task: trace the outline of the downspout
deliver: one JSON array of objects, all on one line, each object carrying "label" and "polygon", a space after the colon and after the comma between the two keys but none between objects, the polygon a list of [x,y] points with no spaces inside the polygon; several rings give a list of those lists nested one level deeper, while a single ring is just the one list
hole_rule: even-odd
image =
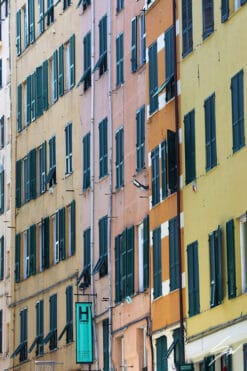
[{"label": "downspout", "polygon": [[176,152],[177,174],[177,229],[179,252],[179,305],[180,327],[180,335],[181,355],[181,359],[182,365],[185,361],[184,335],[184,319],[183,312],[184,314],[183,304],[182,271],[182,248],[183,248],[181,240],[181,223],[180,219],[181,209],[181,201],[180,178],[180,155],[179,132],[179,107],[178,98],[177,79],[178,75],[177,66],[177,52],[176,29],[176,0],[173,0],[173,20],[174,42],[174,68],[175,90],[175,116],[176,138]]},{"label": "downspout", "polygon": [[[95,148],[94,143],[95,140],[94,135],[94,125],[95,95],[95,83],[94,74],[91,69],[91,92],[90,125],[90,239],[91,271],[91,281],[90,290],[92,305],[93,330],[94,346],[94,359],[96,363],[96,369],[100,368],[98,367],[98,344],[96,327],[95,318],[95,298],[94,275],[92,275],[93,270],[94,254],[94,245],[95,247],[94,238],[94,227],[95,229],[94,221],[95,215],[94,217],[95,191],[95,182],[94,153]],[[95,0],[91,0],[91,66],[95,65],[95,8]]]},{"label": "downspout", "polygon": [[113,130],[112,123],[113,125],[112,112],[112,98],[111,83],[112,77],[111,58],[112,54],[111,45],[111,32],[112,34],[111,21],[112,16],[111,13],[111,0],[108,0],[108,11],[107,9],[108,17],[107,16],[108,24],[107,23],[108,30],[108,61],[107,59],[108,67],[108,97],[109,131],[109,136],[108,134],[109,141],[109,199],[108,222],[108,248],[107,252],[108,258],[108,302],[109,304],[108,309],[109,331],[109,346],[108,350],[109,354],[109,370],[112,371],[112,309],[113,305],[112,300],[112,261],[111,257],[112,235],[112,209],[113,187],[112,181],[113,165],[113,159],[112,155],[113,149]]}]

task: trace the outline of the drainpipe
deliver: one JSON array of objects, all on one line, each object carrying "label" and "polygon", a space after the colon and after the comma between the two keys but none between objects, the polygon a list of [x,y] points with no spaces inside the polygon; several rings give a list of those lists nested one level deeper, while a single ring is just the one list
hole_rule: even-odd
[{"label": "drainpipe", "polygon": [[111,31],[112,33],[111,24],[112,17],[111,12],[111,0],[108,0],[108,15],[107,19],[108,35],[108,61],[107,59],[108,67],[108,98],[109,130],[109,136],[108,134],[109,142],[109,199],[108,222],[108,248],[107,252],[108,256],[108,299],[109,306],[108,307],[109,329],[109,346],[108,350],[109,354],[109,370],[112,371],[112,309],[113,305],[112,300],[112,261],[111,257],[112,235],[112,209],[113,187],[112,181],[113,167],[113,159],[112,155],[113,149],[113,130],[112,123],[113,125],[112,112],[112,99],[111,82],[112,78],[111,55],[112,52],[111,47]]},{"label": "drainpipe", "polygon": [[[95,148],[94,144],[95,140],[94,135],[94,125],[95,95],[95,81],[94,74],[91,69],[91,93],[90,132],[90,239],[91,243],[90,247],[91,261],[91,280],[90,291],[92,303],[93,332],[94,340],[94,356],[96,364],[96,369],[100,368],[99,367],[98,362],[98,344],[96,327],[95,318],[95,292],[94,277],[92,274],[93,270],[94,254],[94,231],[95,225],[94,221],[95,189],[95,181],[94,152]],[[95,0],[91,0],[91,66],[95,65],[95,8]]]},{"label": "drainpipe", "polygon": [[175,69],[174,73],[175,83],[175,115],[176,137],[176,152],[177,174],[177,225],[178,235],[179,257],[179,304],[180,326],[180,333],[181,355],[181,362],[184,363],[185,361],[184,335],[184,320],[183,315],[184,309],[183,309],[182,274],[182,254],[181,231],[181,220],[180,222],[181,207],[180,202],[181,204],[180,177],[180,155],[179,132],[179,109],[178,102],[177,79],[177,73],[178,75],[177,66],[177,52],[176,29],[176,0],[173,0],[173,17],[174,39],[174,63]]}]

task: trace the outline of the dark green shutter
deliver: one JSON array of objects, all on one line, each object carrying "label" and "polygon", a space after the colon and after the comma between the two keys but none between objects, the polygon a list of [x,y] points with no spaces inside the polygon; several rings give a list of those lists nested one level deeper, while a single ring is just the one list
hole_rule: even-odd
[{"label": "dark green shutter", "polygon": [[167,357],[166,359],[167,349],[167,338],[164,336],[160,336],[162,337],[157,338],[156,343],[156,370],[159,371],[166,371],[168,370]]},{"label": "dark green shutter", "polygon": [[235,259],[235,248],[234,227],[234,223],[233,218],[226,223],[226,231],[227,251],[227,266],[228,286],[228,298],[232,298],[236,297],[236,280]]},{"label": "dark green shutter", "polygon": [[19,84],[17,90],[17,130],[19,133],[22,129],[22,84]]},{"label": "dark green shutter", "polygon": [[229,15],[229,0],[221,0],[221,19],[222,23],[226,21],[228,19]]},{"label": "dark green shutter", "polygon": [[216,249],[215,242],[214,232],[209,235],[209,243],[210,263],[210,306],[212,307],[216,305],[216,269],[215,264],[216,266],[215,257],[216,253],[215,252]]},{"label": "dark green shutter", "polygon": [[72,286],[68,286],[66,289],[66,323],[67,327],[66,338],[66,342],[67,344],[73,341],[73,288]]},{"label": "dark green shutter", "polygon": [[145,106],[143,106],[137,111],[136,116],[136,170],[139,171],[144,168],[145,164]]},{"label": "dark green shutter", "polygon": [[71,207],[70,211],[71,215],[70,214],[71,220],[70,219],[71,225],[71,230],[70,241],[71,251],[71,255],[73,255],[75,254],[76,246],[76,206],[75,201],[74,199],[71,203]]},{"label": "dark green shutter", "polygon": [[5,203],[4,201],[5,197],[4,198],[5,192],[5,173],[3,169],[2,172],[0,174],[0,198],[1,202],[0,211],[1,215],[4,211]]},{"label": "dark green shutter", "polygon": [[50,236],[49,221],[49,217],[45,217],[43,221],[44,235],[44,260],[43,258],[44,264],[44,269],[45,269],[49,268],[50,264]]},{"label": "dark green shutter", "polygon": [[199,275],[198,254],[198,242],[196,241],[188,245],[187,252],[187,256],[188,278],[188,285],[189,307],[189,316],[192,316],[200,312],[199,286]]},{"label": "dark green shutter", "polygon": [[21,53],[21,9],[19,9],[16,14],[16,51],[17,55],[20,55]]},{"label": "dark green shutter", "polygon": [[167,134],[167,139],[168,151],[167,149],[168,156],[168,160],[167,167],[169,190],[170,188],[171,193],[175,192],[177,189],[177,176],[178,178],[177,169],[177,164],[176,137],[176,133],[168,129]]},{"label": "dark green shutter", "polygon": [[44,32],[44,0],[39,0],[39,16],[40,18],[38,22],[39,24],[39,30],[40,34]]},{"label": "dark green shutter", "polygon": [[43,73],[42,78],[43,100],[43,108],[45,111],[47,110],[49,106],[48,93],[48,60],[44,61],[42,67]]},{"label": "dark green shutter", "polygon": [[37,96],[36,87],[36,72],[34,72],[31,76],[31,121],[35,120],[36,116],[36,94]]},{"label": "dark green shutter", "polygon": [[143,223],[143,286],[144,290],[148,288],[149,286],[149,217],[148,215],[144,218]]},{"label": "dark green shutter", "polygon": [[116,84],[117,86],[121,85],[124,81],[124,74],[123,55],[123,33],[122,33],[117,37],[116,42]]},{"label": "dark green shutter", "polygon": [[127,288],[127,269],[126,265],[127,261],[127,247],[126,249],[127,241],[127,229],[125,229],[122,234],[121,238],[120,247],[120,273],[121,279],[120,283],[121,289],[121,300],[123,300],[127,295],[126,296]]},{"label": "dark green shutter", "polygon": [[3,235],[0,239],[0,280],[3,280],[4,278],[4,237]]},{"label": "dark green shutter", "polygon": [[27,78],[26,83],[26,123],[27,125],[30,124],[31,120],[31,78],[30,74]]},{"label": "dark green shutter", "polygon": [[56,49],[53,53],[52,58],[52,69],[53,87],[53,102],[56,102],[58,98],[58,54]]},{"label": "dark green shutter", "polygon": [[161,247],[161,227],[157,227],[153,232],[153,297],[154,299],[162,295],[162,269],[161,262],[162,258]]},{"label": "dark green shutter", "polygon": [[130,296],[134,294],[134,236],[134,226],[133,226],[127,229],[127,244],[126,249],[127,247],[126,256],[127,260],[126,265],[126,275],[127,281],[126,296]]},{"label": "dark green shutter", "polygon": [[116,303],[120,302],[121,298],[121,289],[120,284],[121,280],[120,269],[120,235],[119,235],[115,237],[115,301]]},{"label": "dark green shutter", "polygon": [[161,144],[161,171],[162,189],[162,199],[165,199],[167,196],[167,160],[166,141],[163,141]]},{"label": "dark green shutter", "polygon": [[192,111],[185,115],[184,118],[184,125],[185,147],[185,162],[186,180],[185,178],[186,184],[187,184],[194,180],[196,176],[195,150],[195,127],[194,110],[192,110]]},{"label": "dark green shutter", "polygon": [[223,298],[223,274],[222,255],[222,231],[220,227],[218,227],[217,232],[217,244],[216,259],[217,269],[216,267],[217,285],[217,300],[218,304],[220,304]]},{"label": "dark green shutter", "polygon": [[32,225],[30,228],[30,275],[34,275],[36,272],[36,225]]},{"label": "dark green shutter", "polygon": [[64,47],[62,44],[59,48],[58,53],[59,58],[58,59],[58,92],[59,96],[63,96],[64,92]]},{"label": "dark green shutter", "polygon": [[170,279],[170,291],[172,291],[179,288],[179,278],[180,274],[179,269],[179,255],[178,234],[178,229],[177,218],[172,218],[174,219],[169,220],[169,257]]},{"label": "dark green shutter", "polygon": [[15,243],[15,282],[20,282],[20,234],[16,234]]},{"label": "dark green shutter", "polygon": [[85,135],[83,139],[83,190],[85,190],[90,187],[90,133],[89,133]]},{"label": "dark green shutter", "polygon": [[28,0],[28,13],[29,31],[29,37],[30,43],[33,43],[35,40],[35,15],[34,0]]},{"label": "dark green shutter", "polygon": [[217,165],[216,144],[216,138],[215,117],[215,93],[205,100],[204,108],[205,110],[205,130],[206,152],[206,170],[208,170],[212,168]]},{"label": "dark green shutter", "polygon": [[43,111],[43,70],[42,66],[38,66],[36,70],[36,116],[39,117],[42,115]]},{"label": "dark green shutter", "polygon": [[158,97],[156,94],[154,97],[154,95],[158,88],[158,71],[157,50],[157,41],[150,46],[148,50],[149,58],[149,100],[150,106],[149,111],[150,115],[158,109]]},{"label": "dark green shutter", "polygon": [[36,167],[37,169],[36,162],[36,149],[34,149],[29,152],[29,163],[30,169],[29,167],[30,181],[30,199],[35,199],[36,197]]},{"label": "dark green shutter", "polygon": [[174,76],[174,72],[175,68],[174,63],[174,27],[172,27],[166,31],[165,34],[165,60],[166,76],[166,80],[171,79],[172,76]]},{"label": "dark green shutter", "polygon": [[131,72],[135,72],[137,68],[137,19],[136,17],[132,19],[131,24],[132,35],[131,42]]},{"label": "dark green shutter", "polygon": [[153,206],[160,202],[160,170],[159,151],[159,147],[156,147],[151,153],[151,164],[152,170],[151,168],[152,174],[152,206]]},{"label": "dark green shutter", "polygon": [[107,144],[108,143],[107,136],[107,118],[104,119],[104,120],[100,122],[99,127],[99,169],[100,177],[107,175],[108,171],[108,160],[107,149],[108,151]]},{"label": "dark green shutter", "polygon": [[193,32],[192,11],[192,0],[182,0],[182,29],[183,49],[183,56],[186,56],[188,53],[192,51],[193,45]]},{"label": "dark green shutter", "polygon": [[109,371],[109,322],[108,318],[104,320],[103,321],[103,371]]},{"label": "dark green shutter", "polygon": [[244,103],[243,80],[243,70],[242,70],[232,78],[231,82],[232,104],[232,119],[233,141],[233,152],[235,152],[244,146],[245,142],[244,125]]},{"label": "dark green shutter", "polygon": [[70,75],[69,73],[70,79],[70,88],[72,88],[74,86],[75,82],[75,36],[74,34],[70,37],[69,44],[69,67]]},{"label": "dark green shutter", "polygon": [[64,260],[66,256],[66,252],[65,235],[65,208],[63,208],[59,210],[59,254],[60,260]]},{"label": "dark green shutter", "polygon": [[222,262],[222,232],[219,226],[218,229],[210,234],[209,237],[210,260],[210,279],[211,293],[210,306],[213,307],[221,303],[223,297]]},{"label": "dark green shutter", "polygon": [[204,39],[210,35],[214,30],[214,1],[212,0],[203,0],[203,5],[202,9],[203,13],[203,39]]},{"label": "dark green shutter", "polygon": [[22,183],[22,160],[18,160],[16,163],[16,207],[19,208],[21,207],[21,197],[22,191],[21,187]]}]

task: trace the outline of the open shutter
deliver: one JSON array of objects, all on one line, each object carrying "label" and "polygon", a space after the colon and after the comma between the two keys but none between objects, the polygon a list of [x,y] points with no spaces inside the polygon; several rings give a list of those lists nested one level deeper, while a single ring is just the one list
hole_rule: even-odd
[{"label": "open shutter", "polygon": [[44,264],[44,269],[45,269],[49,268],[50,262],[50,240],[49,221],[49,217],[47,217],[43,220],[44,236],[44,260],[43,258]]},{"label": "open shutter", "polygon": [[127,229],[127,252],[126,250],[127,256],[126,270],[127,276],[127,285],[126,296],[130,296],[134,294],[134,226],[133,226]]},{"label": "open shutter", "polygon": [[70,241],[71,251],[71,255],[73,255],[75,254],[76,246],[76,212],[75,201],[74,199],[71,203],[70,214],[71,212],[70,218],[71,216],[71,230]]},{"label": "open shutter", "polygon": [[158,96],[154,95],[158,88],[158,75],[157,54],[157,41],[150,46],[148,50],[149,56],[149,90],[150,110],[150,114],[157,110],[158,106]]},{"label": "open shutter", "polygon": [[120,271],[120,235],[119,235],[115,237],[115,301],[116,303],[120,302],[121,298],[120,287],[121,276]]},{"label": "open shutter", "polygon": [[144,218],[143,223],[143,284],[144,290],[148,288],[149,286],[149,217],[148,215]]},{"label": "open shutter", "polygon": [[174,62],[174,29],[172,26],[170,29],[165,32],[165,60],[166,76],[166,80],[170,79],[174,74],[175,69]]},{"label": "open shutter", "polygon": [[43,104],[43,108],[45,111],[47,110],[49,106],[48,95],[48,62],[47,60],[43,62],[42,69],[43,74],[42,75],[42,86]]},{"label": "open shutter", "polygon": [[19,208],[21,207],[21,193],[22,175],[22,160],[18,160],[16,163],[16,207]]},{"label": "open shutter", "polygon": [[72,88],[74,86],[75,82],[75,36],[74,34],[70,37],[69,44],[69,68],[70,84],[70,88]]},{"label": "open shutter", "polygon": [[20,234],[16,234],[15,243],[15,282],[20,282]]},{"label": "open shutter", "polygon": [[26,83],[26,123],[27,125],[30,124],[31,120],[31,76],[30,74],[27,78]]},{"label": "open shutter", "polygon": [[177,163],[176,144],[176,133],[168,129],[167,134],[168,154],[168,182],[171,193],[175,192],[177,189]]},{"label": "open shutter", "polygon": [[72,286],[68,286],[66,289],[66,323],[67,327],[66,338],[66,342],[67,344],[73,341],[73,288]]},{"label": "open shutter", "polygon": [[182,28],[183,48],[183,56],[185,56],[192,50],[193,46],[192,30],[193,26],[192,19],[192,0],[183,0],[182,3]]},{"label": "open shutter", "polygon": [[20,55],[21,53],[21,9],[19,9],[16,14],[16,51],[17,55]]},{"label": "open shutter", "polygon": [[185,147],[185,160],[186,180],[186,184],[190,183],[191,181],[195,179],[196,175],[195,160],[195,127],[194,114],[194,110],[185,115],[184,117]]},{"label": "open shutter", "polygon": [[161,171],[162,189],[162,199],[165,199],[167,196],[167,153],[166,153],[167,151],[166,146],[167,148],[166,141],[163,141],[161,144]]},{"label": "open shutter", "polygon": [[222,23],[226,21],[228,19],[229,15],[229,0],[221,0],[221,19]]},{"label": "open shutter", "polygon": [[0,280],[3,280],[4,278],[4,237],[3,235],[0,239]]},{"label": "open shutter", "polygon": [[36,167],[37,169],[36,162],[36,149],[34,149],[30,151],[29,156],[29,162],[30,170],[29,168],[30,180],[30,199],[35,199],[36,197]]},{"label": "open shutter", "polygon": [[109,366],[109,320],[108,318],[104,320],[103,321],[103,371],[107,371],[110,369]]},{"label": "open shutter", "polygon": [[28,0],[28,13],[29,31],[29,37],[30,43],[33,43],[35,40],[35,15],[34,0]]},{"label": "open shutter", "polygon": [[206,170],[208,170],[215,166],[217,162],[216,155],[216,142],[215,121],[215,95],[213,94],[206,100],[205,101],[204,107],[205,111],[205,129],[206,151]]},{"label": "open shutter", "polygon": [[39,17],[40,17],[38,22],[39,24],[39,31],[41,35],[44,31],[44,0],[39,0]]},{"label": "open shutter", "polygon": [[152,204],[153,206],[160,202],[160,171],[159,152],[159,147],[156,147],[151,153],[152,176]]},{"label": "open shutter", "polygon": [[228,286],[228,298],[232,298],[236,297],[236,280],[235,259],[235,248],[234,227],[234,223],[233,218],[226,223],[226,230],[227,250],[227,266]]},{"label": "open shutter", "polygon": [[63,96],[64,92],[64,47],[62,44],[59,48],[58,55],[59,55],[58,66],[58,90],[59,96]]},{"label": "open shutter", "polygon": [[43,70],[42,66],[38,66],[36,70],[36,116],[39,117],[42,115],[43,111]]},{"label": "open shutter", "polygon": [[222,302],[223,296],[223,275],[222,256],[222,231],[220,227],[221,226],[219,226],[216,233],[217,233],[217,239],[216,258],[216,274],[217,294],[217,304],[219,304]]},{"label": "open shutter", "polygon": [[235,152],[241,148],[245,144],[244,131],[244,106],[243,83],[243,72],[242,70],[232,78],[231,82],[232,104],[232,119],[233,141],[233,152]]},{"label": "open shutter", "polygon": [[30,275],[32,275],[36,274],[36,225],[32,225],[30,228]]},{"label": "open shutter", "polygon": [[166,371],[168,370],[167,357],[166,358],[167,350],[167,340],[166,336],[160,336],[156,341],[156,363],[157,371]]},{"label": "open shutter", "polygon": [[216,305],[216,265],[215,258],[216,252],[215,239],[214,232],[209,235],[209,243],[210,263],[210,306],[213,307]]},{"label": "open shutter", "polygon": [[179,288],[179,254],[178,237],[177,218],[174,218],[169,221],[169,256],[170,278],[170,289],[171,291],[176,289]]},{"label": "open shutter", "polygon": [[22,84],[19,84],[17,90],[17,130],[19,133],[22,129]]},{"label": "open shutter", "polygon": [[131,72],[135,72],[137,68],[137,19],[136,17],[132,19],[131,24],[132,33],[131,44]]},{"label": "open shutter", "polygon": [[199,276],[198,255],[198,243],[196,240],[196,242],[189,244],[187,250],[187,255],[188,277],[188,284],[189,306],[189,316],[192,316],[198,313],[199,313],[200,309],[199,294]]},{"label": "open shutter", "polygon": [[5,184],[5,174],[3,169],[2,172],[0,174],[0,213],[2,214],[4,211],[4,200]]},{"label": "open shutter", "polygon": [[127,288],[127,265],[126,267],[127,261],[127,229],[125,229],[122,234],[121,240],[120,253],[120,265],[121,279],[120,283],[121,287],[121,299],[124,299],[127,295],[126,296]]},{"label": "open shutter", "polygon": [[153,298],[156,298],[162,295],[162,280],[161,259],[161,228],[159,227],[153,231]]},{"label": "open shutter", "polygon": [[66,247],[65,242],[65,208],[63,208],[59,210],[59,251],[60,260],[64,260],[66,256],[66,250],[65,252]]},{"label": "open shutter", "polygon": [[36,87],[36,72],[34,72],[31,76],[31,121],[34,121],[36,117],[36,94],[37,96]]},{"label": "open shutter", "polygon": [[52,58],[52,70],[53,86],[52,84],[53,90],[53,102],[56,102],[58,98],[58,54],[56,49],[53,53]]}]

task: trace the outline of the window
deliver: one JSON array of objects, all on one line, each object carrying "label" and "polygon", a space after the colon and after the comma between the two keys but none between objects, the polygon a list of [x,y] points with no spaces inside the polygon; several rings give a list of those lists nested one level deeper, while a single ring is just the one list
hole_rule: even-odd
[{"label": "window", "polygon": [[59,96],[63,96],[64,94],[64,45],[61,45],[58,50],[58,94]]},{"label": "window", "polygon": [[116,40],[116,86],[119,86],[124,83],[124,50],[123,33],[119,34]]},{"label": "window", "polygon": [[242,293],[246,293],[247,291],[247,222],[246,215],[245,215],[240,218],[240,251],[241,271],[241,279]]},{"label": "window", "polygon": [[32,225],[31,227],[24,232],[24,278],[28,278],[30,276],[35,274],[36,272],[36,225]]},{"label": "window", "polygon": [[145,106],[143,106],[137,111],[136,116],[136,169],[138,172],[145,167]]},{"label": "window", "polygon": [[86,91],[91,85],[91,32],[88,32],[84,38],[83,42],[84,58],[84,72],[77,86],[84,82],[84,91]]},{"label": "window", "polygon": [[124,0],[116,0],[117,2],[117,9],[116,7],[117,12],[118,12],[124,8]]},{"label": "window", "polygon": [[20,242],[21,242],[20,238],[20,234],[16,234],[15,243],[15,283],[20,282]]},{"label": "window", "polygon": [[107,17],[106,15],[100,20],[99,25],[99,58],[96,63],[94,67],[93,72],[95,72],[98,68],[99,70],[99,74],[100,76],[104,74],[104,73],[107,69]]},{"label": "window", "polygon": [[43,300],[41,300],[36,303],[36,336],[32,344],[29,349],[29,352],[31,352],[34,348],[36,345],[36,355],[42,355],[44,352],[43,338],[44,334],[44,304]]},{"label": "window", "polygon": [[115,135],[116,149],[116,189],[118,189],[124,186],[124,131],[123,127],[118,130],[117,131]]},{"label": "window", "polygon": [[161,263],[162,259],[161,242],[161,227],[159,227],[154,230],[153,231],[153,299],[154,299],[162,295],[162,268]]},{"label": "window", "polygon": [[103,371],[109,371],[109,321],[110,320],[107,319],[103,320]]},{"label": "window", "polygon": [[214,1],[212,0],[202,0],[203,21],[203,39],[207,38],[214,30]]},{"label": "window", "polygon": [[47,0],[47,9],[46,13],[47,17],[47,26],[51,25],[50,24],[54,22],[54,7],[53,0]]},{"label": "window", "polygon": [[132,34],[131,39],[131,71],[132,73],[136,71],[139,65],[141,66],[141,65],[145,63],[146,59],[146,33],[145,18],[145,14],[143,11],[139,16],[132,19],[131,24],[131,30]]},{"label": "window", "polygon": [[49,187],[55,186],[53,185],[56,184],[56,138],[54,135],[53,137],[49,139],[49,171],[48,175],[46,179],[46,183],[49,184]]},{"label": "window", "polygon": [[166,79],[165,83],[166,87],[166,99],[167,103],[171,98],[173,98],[175,94],[175,61],[174,40],[174,28],[172,25],[172,27],[168,29],[165,33],[165,71]]},{"label": "window", "polygon": [[180,247],[178,243],[178,226],[177,219],[176,217],[170,220],[169,221],[169,256],[170,278],[170,292],[179,288],[179,283],[180,273],[181,275],[179,268],[179,249]]},{"label": "window", "polygon": [[226,232],[227,252],[227,261],[228,291],[228,298],[232,298],[236,297],[236,278],[235,257],[235,248],[234,227],[234,223],[233,218],[226,223]]},{"label": "window", "polygon": [[22,86],[23,85],[19,84],[17,90],[17,130],[19,133],[22,129]]},{"label": "window", "polygon": [[185,168],[186,176],[185,180],[186,184],[188,184],[193,181],[196,177],[196,172],[195,151],[195,114],[194,110],[193,110],[184,116],[184,125],[185,147]]},{"label": "window", "polygon": [[49,268],[49,264],[50,244],[50,236],[49,221],[49,217],[45,217],[41,222],[39,226],[39,244],[40,264],[40,271],[42,271],[45,269]]},{"label": "window", "polygon": [[210,308],[218,305],[222,302],[223,296],[222,271],[223,273],[222,260],[222,231],[219,226],[218,229],[209,234],[209,246],[210,268]]},{"label": "window", "polygon": [[150,115],[155,112],[158,108],[158,96],[156,95],[155,94],[158,88],[158,70],[157,49],[157,41],[156,41],[149,47],[148,51],[149,59],[149,101],[150,105],[149,110]]},{"label": "window", "polygon": [[65,131],[65,140],[66,158],[66,174],[71,174],[72,172],[72,123],[70,123],[66,126]]},{"label": "window", "polygon": [[99,276],[102,277],[106,275],[108,271],[108,263],[107,259],[108,255],[108,218],[109,217],[105,216],[104,217],[100,219],[98,224],[99,230],[99,258],[93,270],[93,274],[97,274],[95,273],[99,272]]},{"label": "window", "polygon": [[90,133],[89,133],[85,135],[83,139],[83,189],[84,191],[90,187]]},{"label": "window", "polygon": [[162,336],[156,339],[156,370],[159,371],[167,371],[168,369],[168,364],[166,356],[167,352],[167,340],[166,336]]},{"label": "window", "polygon": [[247,344],[244,344],[243,347],[243,361],[244,371],[247,371]]},{"label": "window", "polygon": [[5,144],[5,122],[4,117],[3,115],[0,119],[0,148],[3,148]]},{"label": "window", "polygon": [[4,253],[5,255],[4,246],[4,237],[3,235],[0,239],[0,280],[3,280],[4,278]]},{"label": "window", "polygon": [[206,99],[204,104],[205,118],[205,129],[206,151],[206,169],[207,171],[211,169],[215,166],[217,165],[216,139],[215,115],[215,93],[208,98]]},{"label": "window", "polygon": [[107,129],[107,118],[106,118],[99,123],[99,177],[101,178],[107,175],[108,173],[108,148]]},{"label": "window", "polygon": [[39,171],[40,169],[39,176],[40,190],[39,190],[41,195],[43,193],[46,191],[46,142],[44,142],[39,149]]},{"label": "window", "polygon": [[28,18],[28,14],[27,7],[25,4],[22,9],[23,10],[24,18],[24,48],[27,48],[29,44],[29,33]]},{"label": "window", "polygon": [[63,329],[58,339],[58,340],[62,340],[61,339],[66,332],[66,343],[68,344],[72,342],[73,340],[73,288],[72,286],[68,286],[66,289],[66,324]]},{"label": "window", "polygon": [[3,310],[0,310],[0,353],[3,353]]},{"label": "window", "polygon": [[209,356],[205,358],[204,359],[201,363],[200,361],[199,367],[200,371],[215,371],[215,361],[216,361],[214,356],[212,355],[213,356]]},{"label": "window", "polygon": [[28,27],[29,37],[30,43],[33,43],[35,40],[35,15],[34,0],[28,0]]},{"label": "window", "polygon": [[242,70],[234,76],[231,80],[231,86],[232,108],[232,120],[233,140],[233,152],[237,151],[245,145],[244,121],[244,104],[243,81],[243,72]]},{"label": "window", "polygon": [[80,288],[84,289],[88,287],[90,285],[91,279],[91,235],[91,229],[89,228],[84,231],[83,236],[83,262],[84,262],[83,266],[83,270],[77,280],[78,284],[83,278],[83,282],[80,284]]},{"label": "window", "polygon": [[76,247],[76,237],[75,220],[76,222],[75,215],[76,215],[75,211],[75,201],[73,200],[69,206],[68,209],[68,227],[69,243],[69,247],[68,252],[69,250],[69,256],[70,256],[74,255]]},{"label": "window", "polygon": [[38,20],[39,28],[39,32],[41,35],[44,31],[44,0],[38,0],[39,12],[39,22]]},{"label": "window", "polygon": [[27,309],[23,309],[20,313],[20,341],[21,349],[19,349],[20,357],[20,362],[25,361],[27,358],[27,338],[28,334],[27,321]]},{"label": "window", "polygon": [[229,0],[222,0],[221,3],[221,19],[222,23],[226,21],[228,19],[229,15]]},{"label": "window", "polygon": [[122,234],[115,237],[115,302],[117,303],[122,301],[128,296],[134,295],[134,226],[124,229]]},{"label": "window", "polygon": [[69,74],[68,72],[69,80],[69,87],[70,89],[74,86],[75,82],[75,36],[74,34],[70,37],[69,42]]},{"label": "window", "polygon": [[192,52],[193,46],[193,30],[192,9],[192,0],[182,0],[182,43],[183,49],[182,54],[184,58],[188,53]]},{"label": "window", "polygon": [[66,256],[65,251],[66,251],[66,247],[65,242],[66,244],[65,233],[65,208],[61,208],[61,209],[57,211],[53,217],[53,237],[54,257],[54,262],[57,263],[62,260],[64,260]]},{"label": "window", "polygon": [[57,347],[57,294],[53,294],[49,299],[50,309],[50,330],[43,342],[45,345],[49,340],[49,349],[52,350],[56,349]]},{"label": "window", "polygon": [[58,98],[58,53],[56,49],[53,53],[52,58],[52,100],[54,104],[57,100]]},{"label": "window", "polygon": [[139,292],[143,292],[145,290],[149,287],[149,216],[147,215],[144,219],[142,223],[138,226],[138,249],[139,269]]},{"label": "window", "polygon": [[5,180],[4,171],[3,169],[0,173],[0,214],[3,214],[4,212],[4,205],[5,201],[4,203],[5,194],[4,190],[5,186]]},{"label": "window", "polygon": [[67,9],[71,4],[71,0],[63,0],[63,10]]},{"label": "window", "polygon": [[200,312],[200,308],[199,285],[199,274],[198,251],[198,242],[196,241],[187,246],[187,256],[188,278],[188,285],[189,307],[189,316],[192,316],[199,313]]},{"label": "window", "polygon": [[153,206],[160,202],[160,170],[159,151],[159,147],[156,147],[151,153],[152,174],[152,206]]}]

